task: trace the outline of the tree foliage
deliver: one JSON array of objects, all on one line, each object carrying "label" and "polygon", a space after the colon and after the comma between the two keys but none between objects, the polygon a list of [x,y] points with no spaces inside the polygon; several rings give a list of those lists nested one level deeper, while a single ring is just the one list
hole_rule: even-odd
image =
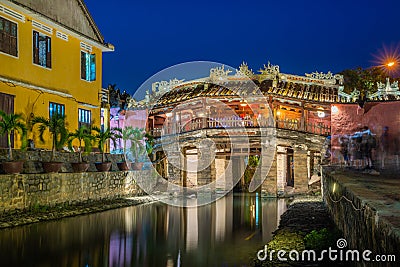
[{"label": "tree foliage", "polygon": [[351,93],[355,89],[359,90],[362,94],[371,93],[377,91],[377,82],[384,82],[387,76],[384,71],[380,68],[376,67],[365,69],[359,67],[354,69],[347,69],[339,73],[342,74],[344,78],[344,91],[347,93]]},{"label": "tree foliage", "polygon": [[[83,150],[87,153],[91,152],[92,146],[92,140],[93,142],[95,138],[91,133],[91,129],[85,126],[81,126],[73,132],[69,134],[68,142],[68,146],[70,150],[73,150],[72,145],[73,140],[77,139],[79,142],[79,160],[80,164],[83,160],[82,159],[82,154]],[[83,146],[84,143],[84,148]]]},{"label": "tree foliage", "polygon": [[21,114],[6,114],[4,111],[0,110],[0,135],[2,135],[6,134],[7,136],[7,143],[9,158],[9,160],[13,161],[13,157],[11,145],[11,136],[13,132],[18,132],[22,135],[23,143],[26,138],[27,129],[24,122]]},{"label": "tree foliage", "polygon": [[52,150],[51,161],[55,160],[54,159],[56,149],[59,150],[64,146],[68,139],[68,131],[66,125],[65,116],[57,113],[54,113],[51,118],[48,119],[41,116],[35,117],[32,120],[32,126],[38,124],[39,136],[41,142],[43,143],[45,142],[44,137],[44,133],[48,130],[52,137]]},{"label": "tree foliage", "polygon": [[116,145],[116,140],[119,136],[117,131],[118,131],[119,128],[108,128],[107,130],[103,131],[98,127],[92,127],[92,130],[96,132],[95,136],[94,136],[97,140],[99,149],[102,154],[102,162],[106,161],[105,160],[105,147],[107,143],[108,140],[111,140],[113,142],[114,148]]}]

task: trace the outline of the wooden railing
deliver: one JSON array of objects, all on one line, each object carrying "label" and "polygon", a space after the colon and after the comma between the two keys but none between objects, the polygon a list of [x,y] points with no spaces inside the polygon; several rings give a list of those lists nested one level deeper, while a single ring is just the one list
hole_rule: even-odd
[{"label": "wooden railing", "polygon": [[300,121],[299,120],[291,119],[287,119],[285,120],[276,120],[276,127],[279,129],[285,129],[298,131],[311,133],[320,135],[324,135],[326,136],[330,134],[330,130],[331,130],[330,126],[322,122],[306,123],[305,125],[301,125]]},{"label": "wooden railing", "polygon": [[[232,117],[228,118],[218,118],[214,119],[198,118],[191,121],[183,125],[177,124],[174,126],[170,125],[162,128],[154,128],[151,132],[154,137],[159,137],[163,135],[168,135],[188,132],[203,129],[212,129],[235,128],[240,128],[244,127],[246,128],[259,127],[256,120],[248,119],[243,119],[239,117]],[[326,136],[330,134],[330,126],[325,124],[321,122],[313,123],[306,123],[305,125],[301,125],[300,121],[296,120],[279,120],[275,121],[276,125],[275,126],[279,129],[284,129],[312,133],[312,134],[325,135]],[[262,125],[260,127],[265,127],[268,125]]]}]

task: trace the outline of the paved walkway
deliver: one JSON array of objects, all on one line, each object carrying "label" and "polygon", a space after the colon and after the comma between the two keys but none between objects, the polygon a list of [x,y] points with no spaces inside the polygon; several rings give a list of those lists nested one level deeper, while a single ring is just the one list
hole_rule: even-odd
[{"label": "paved walkway", "polygon": [[359,197],[362,202],[375,209],[379,215],[379,217],[386,220],[393,225],[398,235],[400,235],[400,172],[381,171],[379,175],[371,175],[362,171],[350,170],[336,170],[330,174],[334,177],[349,190]]}]

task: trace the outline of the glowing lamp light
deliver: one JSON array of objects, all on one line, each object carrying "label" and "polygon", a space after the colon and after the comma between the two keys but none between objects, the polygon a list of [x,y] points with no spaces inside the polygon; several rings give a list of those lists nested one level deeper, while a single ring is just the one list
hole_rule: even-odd
[{"label": "glowing lamp light", "polygon": [[168,117],[172,117],[173,114],[170,112],[168,113],[166,113],[167,118]]},{"label": "glowing lamp light", "polygon": [[332,191],[334,194],[336,190],[336,186],[337,186],[335,182],[333,185]]},{"label": "glowing lamp light", "polygon": [[318,111],[317,114],[319,118],[324,118],[325,116],[325,112],[323,111]]},{"label": "glowing lamp light", "polygon": [[248,104],[245,103],[241,103],[240,106],[244,107]]},{"label": "glowing lamp light", "polygon": [[332,115],[333,114],[339,113],[338,112],[339,110],[337,106],[333,105],[331,108]]},{"label": "glowing lamp light", "polygon": [[395,63],[396,62],[392,61],[386,64],[388,65],[386,66],[391,67],[395,65]]},{"label": "glowing lamp light", "polygon": [[280,116],[281,112],[279,111],[277,111],[276,114],[278,116]]}]

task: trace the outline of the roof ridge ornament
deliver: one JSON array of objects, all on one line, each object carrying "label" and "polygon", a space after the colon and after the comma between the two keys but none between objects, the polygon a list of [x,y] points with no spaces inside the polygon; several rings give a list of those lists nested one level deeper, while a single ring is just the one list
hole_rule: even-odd
[{"label": "roof ridge ornament", "polygon": [[381,82],[377,82],[377,84],[378,90],[374,93],[368,96],[369,99],[377,98],[379,99],[383,97],[383,99],[386,99],[388,95],[392,95],[396,97],[400,97],[400,93],[398,85],[398,81],[394,81],[393,83],[390,83],[390,80],[387,76],[386,80],[386,84]]},{"label": "roof ridge ornament", "polygon": [[330,71],[329,71],[326,73],[315,71],[317,72],[312,72],[311,74],[305,73],[305,76],[310,78],[322,80],[329,83],[330,84],[336,84],[336,81],[340,82],[339,83],[339,85],[343,85],[344,78],[343,75],[339,74],[334,74]]},{"label": "roof ridge ornament", "polygon": [[152,95],[155,96],[157,96],[166,93],[166,92],[171,90],[171,89],[184,81],[184,79],[180,80],[176,78],[172,79],[168,80],[170,81],[164,81],[154,82],[152,85]]},{"label": "roof ridge ornament", "polygon": [[246,62],[243,61],[241,65],[240,64],[239,69],[236,69],[236,73],[235,76],[248,76],[250,79],[253,75],[254,77],[254,74],[251,68],[250,70]]},{"label": "roof ridge ornament", "polygon": [[161,96],[180,84],[185,80],[183,79],[180,80],[176,78],[172,79],[168,80],[170,81],[160,81],[152,83],[152,87],[151,94],[149,90],[146,90],[146,94],[143,100],[138,101],[134,98],[133,97],[129,97],[127,101],[127,109],[131,109],[148,106],[156,99],[160,98]]},{"label": "roof ridge ornament", "polygon": [[215,81],[222,80],[226,79],[227,77],[232,71],[228,69],[226,71],[224,65],[220,66],[222,67],[211,68],[210,71],[210,75],[209,77],[211,81]]},{"label": "roof ridge ornament", "polygon": [[360,91],[355,88],[354,89],[350,94],[344,92],[344,87],[342,86],[340,86],[338,90],[338,94],[340,98],[345,99],[346,102],[356,102],[360,95]]},{"label": "roof ridge ornament", "polygon": [[266,66],[264,63],[263,68],[265,69],[260,69],[259,71],[261,75],[278,75],[280,73],[280,69],[279,65],[272,65],[269,60]]}]

